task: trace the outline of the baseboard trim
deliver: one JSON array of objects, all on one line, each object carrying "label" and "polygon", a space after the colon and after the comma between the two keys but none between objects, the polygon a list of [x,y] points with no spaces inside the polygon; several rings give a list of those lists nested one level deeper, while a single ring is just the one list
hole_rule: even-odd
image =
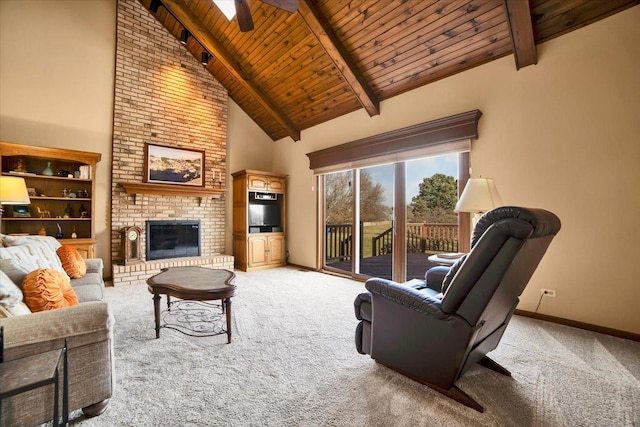
[{"label": "baseboard trim", "polygon": [[596,325],[548,315],[522,310],[516,309],[515,314],[522,316],[564,325],[613,336],[638,342],[640,342],[640,334],[630,332]]},{"label": "baseboard trim", "polygon": [[309,267],[292,263],[287,263],[286,266],[299,269],[302,270],[308,271],[312,271],[316,272],[319,270]]}]

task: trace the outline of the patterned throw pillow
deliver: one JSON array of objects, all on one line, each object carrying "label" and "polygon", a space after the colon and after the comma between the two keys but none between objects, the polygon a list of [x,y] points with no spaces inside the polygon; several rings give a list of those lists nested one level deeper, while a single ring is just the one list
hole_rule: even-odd
[{"label": "patterned throw pillow", "polygon": [[13,305],[15,306],[9,307],[0,304],[0,318],[7,318],[30,314],[31,312],[24,302],[20,302]]},{"label": "patterned throw pillow", "polygon": [[9,259],[0,259],[0,271],[8,277],[15,284],[19,286],[21,285],[23,281],[25,276],[31,271],[38,268],[29,269],[28,270],[29,266],[26,267],[10,257]]},{"label": "patterned throw pillow", "polygon": [[63,245],[58,248],[56,252],[66,273],[72,278],[76,279],[84,276],[87,270],[85,261],[74,246],[68,245]]},{"label": "patterned throw pillow", "polygon": [[10,242],[15,243],[21,243],[10,246],[0,248],[0,259],[11,259],[18,263],[20,267],[28,272],[41,268],[54,269],[66,275],[59,258],[56,253],[57,248],[60,247],[60,243],[53,238],[34,236],[21,237],[22,240],[15,239]]},{"label": "patterned throw pillow", "polygon": [[0,271],[0,305],[7,307],[12,307],[17,303],[22,301],[22,293],[20,289],[15,284],[1,269]]},{"label": "patterned throw pillow", "polygon": [[24,299],[28,307],[34,312],[54,309],[78,305],[78,300],[74,290],[71,286],[68,277],[56,270],[48,269],[38,269],[28,274],[23,281],[23,289]]},{"label": "patterned throw pillow", "polygon": [[3,246],[7,247],[12,246],[17,246],[30,244],[34,243],[39,244],[43,244],[47,246],[55,251],[61,244],[58,240],[50,236],[36,236],[32,235],[26,236],[20,236],[2,235]]},{"label": "patterned throw pillow", "polygon": [[28,314],[31,312],[26,305],[22,302],[23,298],[23,294],[14,281],[9,278],[1,269],[0,271],[0,318],[5,318]]}]

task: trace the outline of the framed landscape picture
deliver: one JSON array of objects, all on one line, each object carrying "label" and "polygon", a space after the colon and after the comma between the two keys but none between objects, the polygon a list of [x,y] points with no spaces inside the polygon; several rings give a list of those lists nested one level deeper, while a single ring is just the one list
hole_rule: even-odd
[{"label": "framed landscape picture", "polygon": [[145,182],[149,183],[168,184],[195,186],[204,186],[205,182],[204,172],[205,156],[204,151],[171,147],[149,143],[146,143],[145,150]]}]

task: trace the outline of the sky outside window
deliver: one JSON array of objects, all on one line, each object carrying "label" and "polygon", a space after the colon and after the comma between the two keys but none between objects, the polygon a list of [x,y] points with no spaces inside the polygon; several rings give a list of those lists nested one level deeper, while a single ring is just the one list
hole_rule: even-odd
[{"label": "sky outside window", "polygon": [[[437,173],[441,173],[458,179],[458,153],[413,160],[406,162],[406,171],[407,175],[406,190],[406,204],[410,204],[413,197],[418,194],[420,184],[424,178],[428,178]],[[381,184],[385,190],[384,193],[384,202],[387,206],[391,206],[393,202],[393,192],[392,178],[388,173],[384,173],[384,166],[379,166],[365,169],[371,176],[373,182]]]}]

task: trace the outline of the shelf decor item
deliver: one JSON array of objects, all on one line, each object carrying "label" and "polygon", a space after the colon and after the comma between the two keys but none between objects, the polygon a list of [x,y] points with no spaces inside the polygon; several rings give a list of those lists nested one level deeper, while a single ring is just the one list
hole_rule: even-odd
[{"label": "shelf decor item", "polygon": [[120,229],[121,241],[121,252],[123,257],[122,261],[124,265],[128,265],[136,263],[142,262],[141,245],[141,240],[142,228],[135,226],[128,226]]},{"label": "shelf decor item", "polygon": [[14,158],[10,165],[10,169],[12,172],[21,173],[25,173],[27,172],[25,164],[25,160],[23,158],[17,157],[19,158]]},{"label": "shelf decor item", "polygon": [[46,168],[42,171],[42,175],[51,176],[53,176],[53,171],[51,168],[51,162],[49,161],[48,160]]},{"label": "shelf decor item", "polygon": [[60,239],[64,237],[59,223],[56,223],[58,231],[55,236],[58,239]]},{"label": "shelf decor item", "polygon": [[28,206],[26,205],[15,205],[12,207],[13,213],[13,217],[16,218],[30,218],[31,214]]},{"label": "shelf decor item", "polygon": [[204,171],[205,157],[204,151],[169,147],[147,143],[145,147],[145,171],[144,182],[151,183],[184,185],[202,187],[204,187],[205,181]]}]

